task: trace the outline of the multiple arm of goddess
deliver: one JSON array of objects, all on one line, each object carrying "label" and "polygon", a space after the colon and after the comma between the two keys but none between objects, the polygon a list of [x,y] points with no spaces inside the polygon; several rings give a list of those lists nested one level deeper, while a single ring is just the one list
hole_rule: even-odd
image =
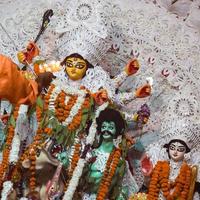
[{"label": "multiple arm of goddess", "polygon": [[[136,98],[143,98],[148,97],[151,93],[151,85],[148,83],[139,88],[134,92],[126,92],[120,93],[120,92],[116,94],[116,99],[118,104],[123,105],[127,102],[129,102],[135,99]],[[127,64],[124,69],[124,71],[120,73],[120,74],[115,77],[114,77],[113,81],[116,89],[117,89],[121,86],[128,76],[130,76],[136,74],[140,67],[140,65],[137,59],[131,59]]]},{"label": "multiple arm of goddess", "polygon": [[[47,85],[44,78],[40,78],[40,74],[36,81],[32,81],[25,79],[22,75],[17,75],[22,73],[17,70],[17,66],[10,61],[14,70],[11,74],[16,76],[16,81],[19,77],[22,83],[18,82],[19,86],[18,91],[19,92],[13,91],[21,95],[14,102],[11,95],[12,91],[5,93],[8,95],[2,94],[2,97],[7,99],[14,103],[22,103],[33,104],[35,101],[38,94],[39,94],[40,88]],[[77,54],[66,57],[63,62],[65,69],[66,74],[72,82],[78,82],[83,79],[89,66],[87,60]],[[134,74],[139,69],[139,65],[137,60],[133,60],[125,67],[125,71],[115,79],[113,79],[115,83],[116,88],[120,86],[127,76]],[[34,45],[32,45],[30,51],[28,50],[25,52],[21,52],[18,54],[19,60],[21,59],[23,63],[30,63],[33,59],[34,56],[38,54],[37,49]],[[101,90],[94,94],[93,94],[96,101],[97,105],[100,105],[106,101],[108,101],[108,98],[106,94],[106,88],[102,88],[105,90]],[[136,97],[145,97],[150,95],[151,90],[151,86],[147,84],[143,88],[143,86],[136,91]],[[16,89],[15,85],[11,82],[9,82],[10,78],[9,75],[6,80],[9,87],[13,87],[12,90]],[[120,151],[116,150],[116,151],[112,152],[116,154],[116,159],[120,158],[119,157]],[[66,87],[66,85],[62,85],[62,87]],[[134,97],[134,93],[132,93],[133,99]],[[35,85],[35,88],[30,86]],[[33,52],[35,48],[36,53]],[[27,88],[25,91],[21,90]],[[120,160],[117,161],[120,163]],[[37,91],[34,93],[32,92]]]},{"label": "multiple arm of goddess", "polygon": [[[129,76],[136,74],[140,67],[139,63],[137,59],[131,59],[124,68],[123,72],[118,75],[112,79],[106,80],[105,81],[111,82],[112,87],[114,87],[112,91],[116,90],[115,94],[111,94],[114,96],[114,103],[120,106],[122,106],[136,98],[143,98],[148,97],[151,93],[151,84],[147,83],[140,87],[134,92],[117,92],[118,89],[126,79]],[[86,75],[86,71],[90,68],[95,68],[84,58],[80,54],[75,53],[68,56],[60,63],[65,68],[65,72],[71,82],[75,83],[79,83],[80,81],[85,80],[84,76]],[[18,53],[18,58],[21,63],[25,64],[31,62],[35,56],[39,54],[39,50],[34,43],[30,43],[27,48],[27,50]],[[95,101],[98,106],[102,104],[110,99],[109,92],[110,89],[105,86],[97,90],[92,94]],[[137,115],[129,114],[125,114],[126,120],[131,121],[137,121]],[[49,67],[47,70],[53,70],[53,65],[52,68]],[[95,80],[90,80],[89,84],[93,84],[90,81],[95,82]],[[39,73],[36,70],[35,73]],[[88,89],[86,85],[87,90]]]}]

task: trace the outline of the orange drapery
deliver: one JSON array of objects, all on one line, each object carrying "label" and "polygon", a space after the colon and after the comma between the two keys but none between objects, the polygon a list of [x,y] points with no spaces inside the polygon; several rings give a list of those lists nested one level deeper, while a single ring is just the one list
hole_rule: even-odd
[{"label": "orange drapery", "polygon": [[21,73],[17,68],[17,65],[9,58],[5,56],[0,54],[0,99],[5,99],[9,100],[12,104],[27,104],[27,105],[36,103],[35,102],[38,94],[38,86],[36,82],[32,80],[27,80]]}]

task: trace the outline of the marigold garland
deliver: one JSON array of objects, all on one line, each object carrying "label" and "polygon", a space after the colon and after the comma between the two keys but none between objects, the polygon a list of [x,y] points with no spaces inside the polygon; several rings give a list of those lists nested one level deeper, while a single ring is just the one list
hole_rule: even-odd
[{"label": "marigold garland", "polygon": [[109,193],[109,188],[111,184],[112,180],[113,177],[116,171],[117,167],[118,166],[121,155],[121,149],[117,148],[112,151],[107,161],[103,176],[101,180],[99,188],[97,193],[97,197],[96,200],[103,200],[106,198],[108,191]]},{"label": "marigold garland", "polygon": [[75,104],[78,97],[76,96],[69,95],[70,98],[69,99],[67,103],[67,105],[65,105],[65,99],[67,95],[68,94],[65,94],[62,90],[58,95],[55,102],[55,114],[58,119],[59,122],[64,122],[69,115],[72,108]]},{"label": "marigold garland", "polygon": [[36,106],[36,111],[37,121],[39,126],[35,136],[34,137],[32,144],[30,145],[22,155],[20,158],[19,162],[22,163],[25,159],[29,159],[31,164],[30,169],[29,167],[30,172],[29,187],[31,192],[34,191],[35,191],[36,185],[36,168],[35,170],[36,164],[36,150],[41,143],[42,139],[42,135],[43,133],[50,134],[52,130],[50,128],[42,129],[44,128],[40,127],[40,123],[42,120],[42,109],[38,106]]},{"label": "marigold garland", "polygon": [[[54,102],[50,102],[51,100],[55,98],[51,97],[52,93],[55,87],[55,86],[53,83],[50,87],[50,88],[44,98],[45,100],[45,107],[44,105],[45,110],[48,110],[50,104],[54,104],[55,111],[55,115],[60,123],[65,123],[66,119],[70,116],[70,112],[74,106],[76,106],[78,98],[78,96],[76,95],[69,94],[64,91],[60,91],[57,95]],[[85,90],[87,94],[84,98],[84,101],[81,106],[77,113],[74,115],[72,120],[67,126],[67,127],[69,131],[73,131],[77,129],[80,125],[82,118],[82,110],[86,108],[89,108],[90,104],[90,95],[89,91],[84,88],[80,88],[81,90]]]},{"label": "marigold garland", "polygon": [[89,96],[87,97],[86,97],[81,107],[78,111],[78,112],[74,117],[72,121],[68,126],[68,130],[72,131],[77,129],[80,125],[82,118],[82,113],[83,109],[88,108],[89,108],[90,104],[90,96]]},{"label": "marigold garland", "polygon": [[[9,156],[11,148],[12,142],[14,135],[14,130],[15,132],[14,128],[15,129],[11,123],[8,128],[7,134],[5,147],[3,151],[3,156],[2,163],[0,165],[0,188],[1,188],[4,181],[5,175],[8,169],[9,165]],[[15,121],[17,120],[18,114],[19,106],[15,106],[13,114]]]},{"label": "marigold garland", "polygon": [[158,161],[153,171],[149,187],[148,198],[148,200],[158,200],[160,189],[163,193],[164,197],[168,200],[175,200],[178,198],[181,200],[187,200],[187,198],[190,186],[191,176],[191,169],[187,163],[183,162],[178,175],[174,182],[170,182],[169,180],[170,170],[170,166],[169,162],[165,161]]},{"label": "marigold garland", "polygon": [[72,158],[70,165],[70,168],[68,172],[67,170],[68,179],[65,186],[65,190],[66,190],[69,184],[69,182],[71,179],[74,171],[77,165],[78,161],[80,157],[80,153],[81,145],[80,143],[76,143],[74,146],[74,150]]},{"label": "marigold garland", "polygon": [[[36,134],[33,140],[33,142],[30,146],[28,151],[29,153],[29,158],[31,163],[30,170],[30,174],[29,187],[31,192],[35,191],[36,185],[36,154],[36,150],[37,148],[40,144],[42,140],[42,136],[43,132],[45,132],[41,126],[40,125],[40,124],[42,120],[42,110],[38,105],[36,108],[37,121],[39,126]],[[49,132],[49,130],[46,129],[47,132]]]}]

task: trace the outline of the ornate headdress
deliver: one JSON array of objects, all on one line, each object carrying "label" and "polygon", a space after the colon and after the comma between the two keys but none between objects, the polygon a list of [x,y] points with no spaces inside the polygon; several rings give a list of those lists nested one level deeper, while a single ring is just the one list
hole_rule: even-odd
[{"label": "ornate headdress", "polygon": [[101,60],[106,54],[106,53],[110,47],[109,39],[101,37],[99,35],[92,31],[87,29],[88,28],[82,25],[81,25],[69,31],[65,32],[65,34],[56,41],[57,51],[58,49],[59,58],[62,59],[68,55],[75,53],[79,54],[89,61],[92,65],[94,65],[98,64]]},{"label": "ornate headdress", "polygon": [[198,145],[199,147],[200,141],[200,133],[199,135],[200,128],[200,124],[181,124],[183,123],[181,122],[178,123],[182,123],[179,125],[177,122],[177,126],[173,127],[168,131],[166,131],[166,132],[162,139],[165,143],[166,144],[173,140],[182,140],[187,145],[189,149],[193,151],[197,150]]},{"label": "ornate headdress", "polygon": [[[147,153],[150,157],[154,165],[159,160],[166,160],[168,159],[168,155],[164,146],[166,144],[173,140],[181,140],[185,142],[185,143],[191,151],[191,155],[195,153],[199,150],[200,142],[200,133],[199,135],[200,129],[200,124],[198,123],[192,123],[189,121],[183,120],[179,120],[181,121],[176,121],[171,123],[171,125],[172,125],[170,129],[162,129],[162,132],[159,140],[152,144],[147,148]],[[193,158],[189,155],[188,160],[192,161]]]}]

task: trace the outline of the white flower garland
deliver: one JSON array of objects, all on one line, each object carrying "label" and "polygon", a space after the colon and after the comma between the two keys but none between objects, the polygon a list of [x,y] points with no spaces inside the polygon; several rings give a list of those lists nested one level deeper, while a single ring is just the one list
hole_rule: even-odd
[{"label": "white flower garland", "polygon": [[71,97],[67,96],[66,95],[64,103],[67,105],[70,98]]},{"label": "white flower garland", "polygon": [[13,183],[10,181],[5,181],[3,184],[3,189],[1,193],[1,200],[7,200],[8,195],[9,195],[12,190],[13,186]]},{"label": "white flower garland", "polygon": [[[12,140],[11,148],[9,156],[9,163],[15,163],[17,162],[19,158],[20,144],[20,138],[18,134],[18,129],[17,125],[16,125],[15,130],[14,132],[14,136]],[[23,124],[23,120],[25,120],[27,116],[28,106],[23,104],[21,104],[19,108],[18,115],[18,117],[15,124],[20,123],[19,125],[20,127],[22,122]]]},{"label": "white flower garland", "polygon": [[[50,94],[49,105],[49,109],[55,111],[55,105],[54,103],[57,97],[57,96],[61,91],[62,89],[66,94],[73,95],[78,95],[78,97],[75,104],[70,111],[70,113],[68,117],[66,118],[64,122],[62,122],[62,125],[67,126],[71,123],[74,117],[75,116],[76,116],[83,103],[84,103],[86,94],[86,90],[81,90],[73,87],[67,86],[69,87],[65,87],[65,84],[60,80],[55,80],[54,79],[53,84],[55,84],[55,88],[53,90],[51,96]],[[69,98],[67,95],[65,98],[65,104],[67,104],[69,100]]]},{"label": "white flower garland", "polygon": [[57,97],[57,96],[60,92],[61,91],[60,87],[56,86],[55,87],[52,91],[52,94],[50,96],[49,103],[48,107],[50,111],[51,110],[55,111],[55,101]]},{"label": "white flower garland", "polygon": [[[69,183],[69,185],[64,195],[63,200],[71,200],[73,197],[75,191],[78,185],[79,180],[82,174],[83,169],[86,162],[86,160],[81,158],[80,158],[74,171],[71,179]],[[107,102],[98,107],[98,108],[95,113],[95,118],[93,120],[91,127],[90,127],[88,136],[86,138],[86,144],[90,144],[92,145],[94,141],[96,132],[97,125],[96,122],[96,117],[97,119],[99,115],[101,111],[102,111],[108,106],[108,102]]]},{"label": "white flower garland", "polygon": [[79,96],[75,104],[70,111],[70,114],[69,115],[64,122],[61,123],[65,126],[68,126],[72,121],[74,117],[75,116],[76,116],[78,112],[85,100],[85,95],[83,96]]},{"label": "white flower garland", "polygon": [[78,136],[76,135],[74,142],[74,144],[71,148],[69,157],[69,161],[70,165],[69,164],[69,169],[71,169],[71,163],[75,149],[75,145],[81,142]]},{"label": "white flower garland", "polygon": [[18,135],[16,131],[15,130],[15,134],[13,138],[10,152],[9,157],[9,163],[16,163],[18,161],[19,157],[20,141],[19,135]]},{"label": "white flower garland", "polygon": [[72,199],[77,186],[80,178],[82,174],[83,169],[86,161],[85,160],[85,159],[80,158],[77,164],[77,166],[74,171],[67,190],[65,193],[64,198],[63,196],[63,200],[70,200]]}]

